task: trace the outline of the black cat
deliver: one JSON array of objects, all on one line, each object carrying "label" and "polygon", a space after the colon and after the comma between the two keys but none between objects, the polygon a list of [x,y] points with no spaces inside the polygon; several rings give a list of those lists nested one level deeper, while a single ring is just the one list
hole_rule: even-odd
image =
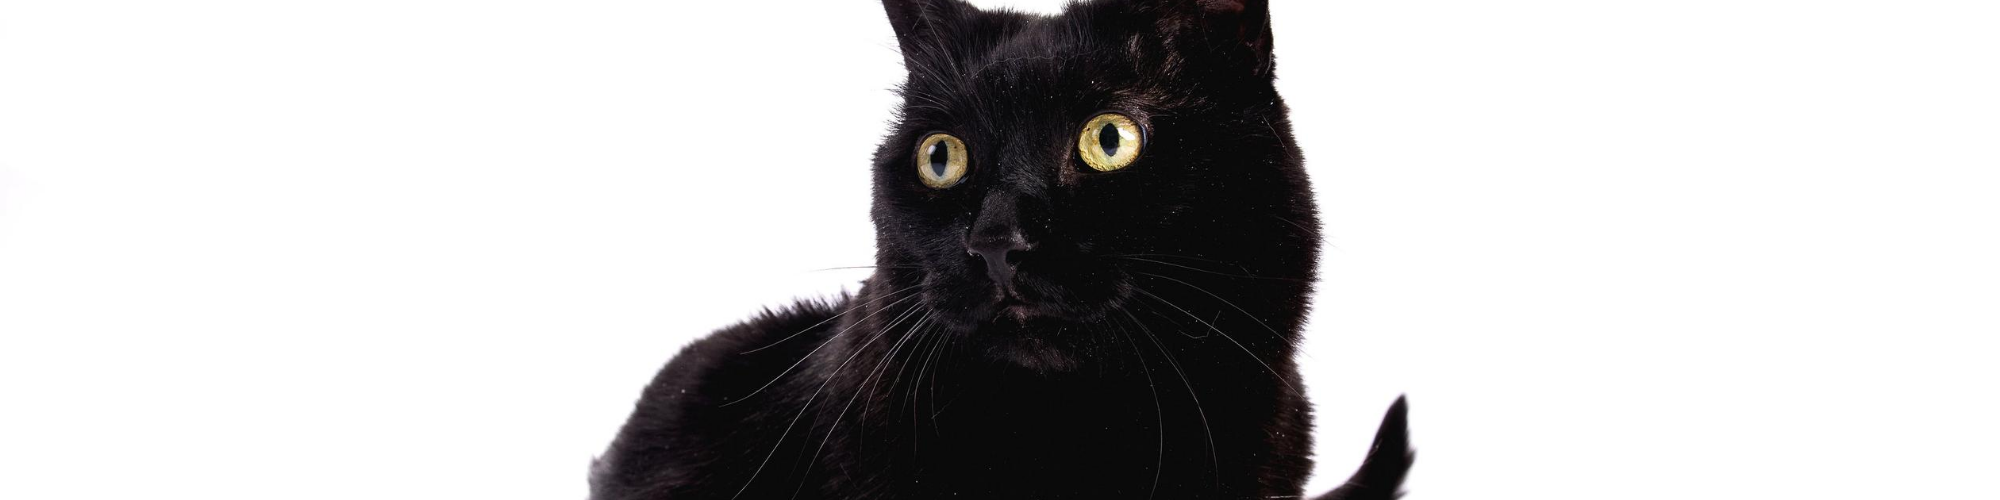
[{"label": "black cat", "polygon": [[[855,295],[824,303],[802,303],[714,333],[684,349],[658,374],[609,450],[593,465],[592,494],[597,499],[1299,498],[1310,469],[1311,412],[1292,358],[1315,275],[1319,227],[1306,175],[1274,82],[1267,8],[1264,0],[1105,0],[1071,5],[1058,17],[983,11],[955,0],[884,0],[908,67],[900,117],[874,158],[874,213],[878,250],[876,272]],[[1325,499],[1391,499],[1411,462],[1403,405],[1397,401],[1359,473]]]}]

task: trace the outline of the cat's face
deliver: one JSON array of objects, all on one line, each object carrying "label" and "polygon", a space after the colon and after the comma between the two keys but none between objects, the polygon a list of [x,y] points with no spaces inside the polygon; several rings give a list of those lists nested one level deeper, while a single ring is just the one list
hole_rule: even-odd
[{"label": "cat's face", "polygon": [[953,0],[886,0],[909,68],[900,118],[877,153],[874,176],[880,271],[894,290],[907,288],[932,325],[954,331],[995,356],[1045,370],[1070,369],[1087,362],[1097,350],[1126,345],[1117,335],[1137,335],[1141,325],[1197,329],[1224,321],[1221,313],[1262,316],[1260,324],[1290,332],[1309,287],[1317,245],[1316,222],[1306,182],[1270,72],[1269,41],[1262,2],[1113,0],[1077,5],[1055,18],[985,12]]}]

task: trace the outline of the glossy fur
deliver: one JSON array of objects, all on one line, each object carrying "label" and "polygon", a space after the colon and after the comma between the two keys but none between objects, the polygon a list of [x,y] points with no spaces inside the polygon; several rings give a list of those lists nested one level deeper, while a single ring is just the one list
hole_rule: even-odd
[{"label": "glossy fur", "polygon": [[[1100,0],[1048,17],[979,10],[954,0],[885,0],[909,69],[901,114],[873,161],[878,270],[857,294],[825,303],[804,303],[719,331],[687,347],[660,372],[591,476],[595,499],[711,498],[1299,498],[1310,469],[1311,410],[1292,359],[1313,282],[1319,238],[1309,185],[1272,80],[1271,39],[1263,0]],[[1362,471],[1328,499],[1394,498],[1410,458],[1400,401],[1390,413]],[[1112,173],[1086,169],[1076,151],[1081,124],[1100,112],[1124,113],[1143,126],[1146,141],[1135,164]],[[964,182],[941,190],[920,183],[914,150],[924,135],[949,132],[966,143],[970,165]]]}]

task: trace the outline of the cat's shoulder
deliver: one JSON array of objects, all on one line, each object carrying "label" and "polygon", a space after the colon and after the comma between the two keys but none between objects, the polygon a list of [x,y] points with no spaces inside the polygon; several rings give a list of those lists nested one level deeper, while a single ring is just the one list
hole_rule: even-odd
[{"label": "cat's shoulder", "polygon": [[[609,449],[593,463],[591,478],[594,499],[651,498],[650,492],[726,492],[741,485],[735,474],[756,467],[759,454],[750,452],[770,448],[766,439],[781,432],[790,413],[775,411],[769,401],[788,401],[795,391],[779,381],[799,379],[787,373],[804,368],[800,364],[830,336],[851,297],[844,295],[835,298],[802,300],[782,307],[768,308],[739,323],[719,329],[683,347],[658,373],[645,389],[632,414]],[[752,404],[734,404],[753,397],[759,400]]]},{"label": "cat's shoulder", "polygon": [[823,342],[836,324],[850,297],[842,295],[837,297],[805,299],[784,306],[765,308],[745,320],[717,330],[683,347],[656,378],[655,385],[677,381],[700,382],[706,392],[730,393],[731,387],[753,382],[744,377],[783,368],[800,360]]}]

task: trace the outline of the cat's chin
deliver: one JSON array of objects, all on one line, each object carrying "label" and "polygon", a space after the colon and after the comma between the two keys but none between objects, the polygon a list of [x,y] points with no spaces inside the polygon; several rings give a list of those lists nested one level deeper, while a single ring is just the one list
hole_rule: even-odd
[{"label": "cat's chin", "polygon": [[981,351],[994,362],[1015,366],[1038,374],[1057,374],[1076,370],[1083,364],[1077,346],[1086,332],[1067,321],[1037,314],[1030,308],[1020,306],[1021,311],[1009,311],[1012,307],[1002,307],[991,318],[976,325],[969,335],[975,343],[982,346]]}]

